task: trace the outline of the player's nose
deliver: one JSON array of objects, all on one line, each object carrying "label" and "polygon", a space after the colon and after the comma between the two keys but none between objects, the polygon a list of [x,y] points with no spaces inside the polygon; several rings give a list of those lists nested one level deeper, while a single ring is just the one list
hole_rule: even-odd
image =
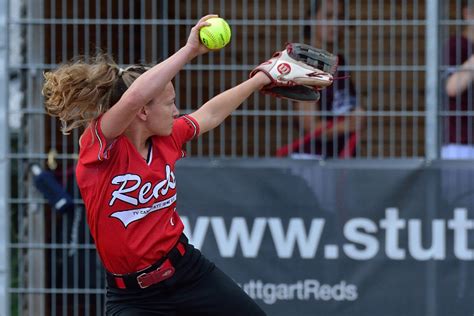
[{"label": "player's nose", "polygon": [[177,105],[174,105],[173,112],[173,117],[178,117],[179,115],[179,111],[176,106]]}]

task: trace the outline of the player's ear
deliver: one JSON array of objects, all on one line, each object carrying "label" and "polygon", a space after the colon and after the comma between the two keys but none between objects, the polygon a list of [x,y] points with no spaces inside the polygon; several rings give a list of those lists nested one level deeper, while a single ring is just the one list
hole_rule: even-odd
[{"label": "player's ear", "polygon": [[138,118],[143,121],[146,121],[147,119],[148,114],[148,110],[147,106],[143,106],[139,111],[137,114]]}]

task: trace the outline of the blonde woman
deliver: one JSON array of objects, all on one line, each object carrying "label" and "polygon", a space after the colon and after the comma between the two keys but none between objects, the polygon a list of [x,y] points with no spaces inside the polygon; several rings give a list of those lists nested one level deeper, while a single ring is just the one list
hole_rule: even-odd
[{"label": "blonde woman", "polygon": [[216,127],[251,94],[271,81],[265,74],[259,73],[241,84],[214,97],[191,114],[179,117],[172,80],[181,68],[194,57],[209,52],[200,42],[198,35],[200,28],[209,24],[205,20],[217,16],[209,15],[202,18],[192,29],[186,45],[170,57],[152,68],[137,66],[121,69],[107,56],[98,57],[91,63],[79,61],[63,65],[45,75],[44,94],[48,113],[59,118],[63,124],[63,132],[67,133],[76,127],[85,126],[85,130],[80,139],[80,152],[76,172],[77,180],[87,211],[87,219],[98,253],[107,272],[107,293],[106,314],[111,315],[265,315],[256,303],[235,283],[188,242],[183,233],[183,224],[178,214],[176,199],[175,162],[185,156],[181,146],[188,141]]}]

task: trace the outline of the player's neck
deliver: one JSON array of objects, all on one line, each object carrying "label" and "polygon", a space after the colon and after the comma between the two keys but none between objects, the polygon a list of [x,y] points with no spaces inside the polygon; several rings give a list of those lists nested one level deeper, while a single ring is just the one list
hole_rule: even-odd
[{"label": "player's neck", "polygon": [[140,154],[144,159],[147,159],[148,155],[149,147],[149,140],[150,136],[138,132],[126,131],[124,134],[134,146]]}]

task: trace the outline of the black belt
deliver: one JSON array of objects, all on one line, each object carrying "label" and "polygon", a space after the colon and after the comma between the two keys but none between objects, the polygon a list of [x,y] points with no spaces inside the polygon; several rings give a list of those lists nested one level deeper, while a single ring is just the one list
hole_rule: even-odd
[{"label": "black belt", "polygon": [[107,282],[109,287],[124,289],[143,289],[172,277],[175,272],[175,267],[180,258],[184,255],[188,241],[187,237],[183,233],[176,244],[169,253],[150,266],[140,271],[126,274],[114,274],[106,271]]}]

